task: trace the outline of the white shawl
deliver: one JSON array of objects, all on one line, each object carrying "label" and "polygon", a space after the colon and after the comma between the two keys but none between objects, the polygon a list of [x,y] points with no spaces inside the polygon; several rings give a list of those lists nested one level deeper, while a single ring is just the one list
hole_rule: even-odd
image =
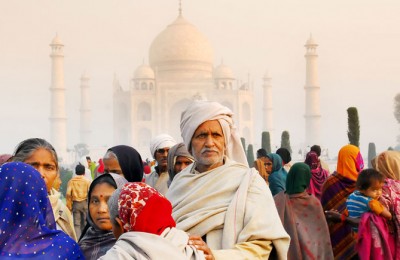
[{"label": "white shawl", "polygon": [[267,258],[270,254],[272,243],[276,250],[280,259],[286,259],[290,239],[284,228],[278,215],[274,201],[271,194],[264,181],[254,169],[250,169],[245,165],[226,159],[224,165],[210,171],[201,173],[195,172],[195,164],[186,168],[175,177],[166,196],[171,201],[173,208],[173,217],[177,223],[177,227],[191,234],[202,236],[207,234],[207,244],[211,248],[216,259],[246,259]]},{"label": "white shawl", "polygon": [[167,228],[160,236],[153,234],[141,232],[127,232],[121,235],[114,246],[103,256],[98,259],[101,260],[113,260],[117,259],[122,260],[129,260],[133,259],[140,260],[156,259],[190,260],[204,260],[205,258],[204,253],[196,249],[192,246],[187,245],[188,241],[188,235],[184,232],[175,228]]}]

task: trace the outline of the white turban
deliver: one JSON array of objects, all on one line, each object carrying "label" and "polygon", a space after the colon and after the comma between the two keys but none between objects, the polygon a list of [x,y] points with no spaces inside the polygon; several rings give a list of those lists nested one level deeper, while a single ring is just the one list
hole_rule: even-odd
[{"label": "white turban", "polygon": [[182,112],[180,125],[182,138],[189,152],[191,152],[191,140],[197,128],[206,121],[214,120],[218,120],[222,128],[225,140],[226,152],[226,156],[234,161],[248,165],[244,150],[239,135],[236,131],[232,118],[233,114],[231,110],[217,102],[203,101],[194,101]]},{"label": "white turban", "polygon": [[176,141],[170,135],[166,134],[160,134],[152,139],[150,143],[150,151],[153,157],[155,156],[155,153],[157,149],[164,148],[169,148],[175,145],[176,143]]}]

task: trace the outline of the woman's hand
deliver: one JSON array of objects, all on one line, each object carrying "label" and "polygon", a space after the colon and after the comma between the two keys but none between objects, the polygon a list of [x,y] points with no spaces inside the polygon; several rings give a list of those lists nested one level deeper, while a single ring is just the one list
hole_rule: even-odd
[{"label": "woman's hand", "polygon": [[215,259],[210,248],[208,246],[202,239],[200,236],[198,236],[190,235],[189,238],[188,244],[191,245],[193,245],[195,248],[204,252],[205,258],[207,260],[213,260]]}]

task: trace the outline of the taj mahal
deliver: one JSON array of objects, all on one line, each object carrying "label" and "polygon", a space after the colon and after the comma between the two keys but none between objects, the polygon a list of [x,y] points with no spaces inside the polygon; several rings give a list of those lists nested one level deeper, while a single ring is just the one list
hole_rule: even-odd
[{"label": "taj mahal", "polygon": [[[255,86],[248,81],[241,81],[237,79],[228,65],[222,62],[215,66],[213,48],[205,35],[186,19],[179,9],[178,17],[154,38],[150,46],[148,56],[149,65],[144,63],[136,69],[127,86],[120,85],[118,78],[114,77],[113,88],[113,127],[114,144],[124,144],[132,146],[140,152],[143,158],[151,158],[149,147],[150,140],[158,134],[167,133],[180,142],[180,114],[194,100],[205,100],[216,101],[230,108],[234,113],[237,130],[241,136],[245,138],[248,144],[254,143],[255,139],[261,139],[261,133],[255,133],[255,118],[262,118],[262,131],[268,131],[272,138],[281,133],[274,133],[274,116],[271,78],[267,72],[262,78],[262,86]],[[67,150],[66,132],[65,93],[63,79],[63,44],[57,35],[50,44],[52,65],[50,130],[52,143],[61,154]],[[305,112],[306,133],[305,143],[310,145],[319,143],[320,122],[319,91],[316,43],[311,36],[305,44],[306,52],[305,56],[306,64],[306,81],[304,86],[306,103]],[[90,119],[90,99],[88,77],[82,74],[81,81],[80,134],[82,143],[89,143],[91,130]],[[256,111],[255,104],[255,87],[262,88],[262,111]]]}]

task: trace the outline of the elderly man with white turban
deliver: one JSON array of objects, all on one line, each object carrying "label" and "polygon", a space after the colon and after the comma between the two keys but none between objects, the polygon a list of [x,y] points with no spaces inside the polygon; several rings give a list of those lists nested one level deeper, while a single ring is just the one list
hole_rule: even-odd
[{"label": "elderly man with white turban", "polygon": [[194,245],[205,253],[207,259],[264,259],[273,258],[286,259],[290,240],[289,236],[284,229],[278,214],[272,195],[265,182],[255,170],[248,167],[245,155],[240,140],[233,123],[231,110],[216,102],[200,101],[195,101],[182,113],[180,126],[183,140],[189,151],[193,155],[195,162],[175,176],[166,196],[171,201],[173,208],[173,215],[178,228],[188,232],[191,236],[190,244]]},{"label": "elderly man with white turban", "polygon": [[166,134],[160,134],[151,140],[150,145],[150,151],[152,155],[156,161],[157,165],[156,164],[155,170],[145,177],[145,182],[149,185],[154,188],[162,194],[165,195],[168,190],[168,186],[169,176],[167,168],[168,163],[167,159],[168,153],[170,148],[176,144],[176,141],[170,135]]}]

